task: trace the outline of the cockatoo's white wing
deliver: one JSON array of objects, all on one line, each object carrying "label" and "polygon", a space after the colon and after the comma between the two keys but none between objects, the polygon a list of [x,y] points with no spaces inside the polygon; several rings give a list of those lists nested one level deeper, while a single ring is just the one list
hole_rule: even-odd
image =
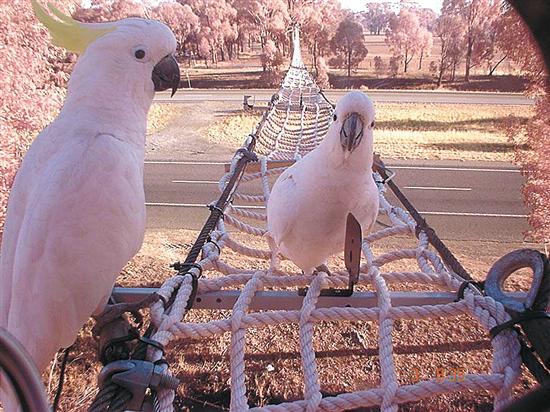
[{"label": "cockatoo's white wing", "polygon": [[[296,197],[299,191],[297,181],[297,176],[295,176],[296,165],[284,171],[273,186],[271,192],[267,210],[269,226],[268,231],[278,249],[294,223],[288,212],[294,209]],[[279,218],[283,216],[289,218]]]},{"label": "cockatoo's white wing", "polygon": [[[21,176],[12,189],[15,197],[21,190],[25,212],[18,227],[12,227],[12,233],[17,232],[15,249],[11,244],[6,250],[14,253],[11,259],[7,255],[7,263],[12,263],[12,271],[2,271],[2,284],[11,277],[11,288],[8,318],[8,328],[26,347],[42,371],[59,347],[71,345],[82,325],[94,311],[101,310],[109,295],[115,278],[126,263],[138,250],[142,242],[145,223],[144,196],[142,182],[143,159],[138,150],[113,135],[99,133],[94,136],[80,136],[65,140],[62,149],[44,163],[39,177],[24,171],[33,165],[28,161],[21,167]],[[25,179],[31,176],[38,180],[31,183]],[[27,191],[27,182],[33,190]]]},{"label": "cockatoo's white wing", "polygon": [[41,173],[42,167],[51,155],[55,152],[56,146],[51,144],[51,138],[49,137],[51,128],[47,127],[35,140],[27,152],[22,164],[14,180],[13,187],[24,187],[24,189],[12,190],[8,202],[9,218],[5,221],[1,247],[0,260],[0,326],[6,328],[11,294],[11,288],[13,265],[21,223],[26,213],[27,199],[29,195],[32,191]]}]

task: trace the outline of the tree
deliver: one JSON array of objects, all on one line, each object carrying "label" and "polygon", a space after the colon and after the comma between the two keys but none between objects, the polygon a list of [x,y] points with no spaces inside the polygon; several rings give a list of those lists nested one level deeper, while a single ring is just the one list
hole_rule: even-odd
[{"label": "tree", "polygon": [[430,8],[420,8],[412,10],[418,15],[421,26],[425,27],[428,31],[433,32],[437,18],[437,14]]},{"label": "tree", "polygon": [[463,55],[463,47],[465,32],[463,22],[458,16],[450,14],[442,14],[438,19],[435,25],[435,33],[440,41],[440,58],[437,76],[437,86],[440,87],[444,76],[450,69],[452,74],[451,78],[454,80],[454,75],[457,66],[461,60]]},{"label": "tree", "polygon": [[317,68],[315,79],[318,86],[323,89],[327,89],[330,88],[330,85],[328,73],[328,66],[324,58],[323,57],[319,57],[318,62],[318,70]]},{"label": "tree", "polygon": [[348,17],[340,23],[335,34],[331,42],[334,50],[338,53],[342,63],[347,70],[347,75],[349,79],[351,76],[351,69],[357,67],[366,57],[368,53],[365,43],[362,25],[353,20],[353,17]]},{"label": "tree", "polygon": [[384,73],[386,69],[386,66],[383,60],[380,56],[375,56],[374,59],[374,63],[375,73],[376,71],[377,75],[380,75]]},{"label": "tree", "polygon": [[300,27],[304,44],[308,46],[313,59],[313,67],[315,71],[318,70],[318,66],[317,61],[319,57],[328,54],[330,50],[330,40],[335,35],[337,27],[343,16],[340,4],[335,0],[314,0],[311,2],[300,2],[295,4],[291,13],[292,20],[298,23]]},{"label": "tree", "polygon": [[280,67],[283,64],[284,60],[282,53],[276,46],[272,39],[267,40],[260,58],[263,68],[263,72],[260,78],[261,82],[268,86],[274,86],[280,83],[281,78]]},{"label": "tree", "polygon": [[289,6],[285,0],[238,0],[235,7],[238,7],[238,14],[247,21],[247,25],[252,31],[252,33],[258,36],[263,51],[266,44],[267,40],[272,39],[277,45],[280,44],[283,48],[288,42],[286,35],[286,30],[290,23]]},{"label": "tree", "polygon": [[80,21],[87,22],[100,22],[117,20],[129,17],[145,17],[147,12],[147,8],[144,4],[137,1],[129,0],[92,0],[90,6],[90,7],[79,6],[73,14],[74,18]]},{"label": "tree", "polygon": [[419,64],[418,70],[422,70],[422,62],[424,56],[429,56],[431,52],[433,45],[433,36],[431,32],[426,29],[422,29],[424,30],[420,30],[419,41],[419,47],[420,51]]},{"label": "tree", "polygon": [[404,66],[404,71],[406,74],[409,64],[414,56],[422,50],[422,41],[424,34],[427,30],[420,25],[418,15],[409,9],[402,9],[398,15],[393,17],[390,21],[388,30],[386,33],[386,42],[389,46],[394,56],[402,59]]},{"label": "tree", "polygon": [[486,48],[492,48],[494,43],[488,38],[491,34],[491,28],[500,14],[501,0],[444,0],[442,8],[442,14],[459,16],[462,20],[465,28],[465,81],[468,82],[470,78],[470,72],[473,67],[480,64],[486,55],[492,53]]},{"label": "tree", "polygon": [[400,64],[400,60],[402,60],[398,57],[392,56],[389,61],[389,65],[390,73],[392,77],[396,77],[399,71]]},{"label": "tree", "polygon": [[380,34],[387,29],[390,20],[394,13],[391,8],[391,2],[376,3],[378,2],[368,2],[366,5],[366,10],[363,14],[363,18],[362,21],[364,25],[369,31],[372,34],[380,35]]},{"label": "tree", "polygon": [[200,23],[199,18],[193,11],[189,5],[184,5],[177,3],[163,2],[152,10],[152,16],[157,19],[162,21],[168,25],[172,30],[178,42],[178,51],[181,53],[185,53],[189,47],[189,44],[196,36],[200,31]]},{"label": "tree", "polygon": [[[197,52],[205,59],[210,58],[211,62],[216,65],[219,60],[225,60],[226,52],[225,46],[229,45],[231,49],[238,36],[237,25],[236,21],[238,12],[230,3],[225,0],[178,0],[181,4],[189,6],[194,14],[199,17],[200,25],[200,30],[196,33],[194,40]],[[231,59],[234,51],[230,51],[229,56]]]}]

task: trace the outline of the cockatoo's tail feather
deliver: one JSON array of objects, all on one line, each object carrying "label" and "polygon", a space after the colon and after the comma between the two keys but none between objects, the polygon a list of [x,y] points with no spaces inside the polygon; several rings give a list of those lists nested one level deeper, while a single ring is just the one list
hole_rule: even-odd
[{"label": "cockatoo's tail feather", "polygon": [[39,4],[37,0],[31,0],[33,9],[38,19],[46,26],[52,37],[54,44],[67,50],[73,52],[80,54],[84,52],[90,43],[99,37],[115,30],[116,25],[108,23],[82,23],[63,13],[50,3],[48,3],[48,8],[59,20],[54,18]]}]

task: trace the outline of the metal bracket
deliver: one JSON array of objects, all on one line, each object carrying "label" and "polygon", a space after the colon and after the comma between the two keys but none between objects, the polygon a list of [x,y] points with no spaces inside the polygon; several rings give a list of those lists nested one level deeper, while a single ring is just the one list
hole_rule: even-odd
[{"label": "metal bracket", "polygon": [[161,388],[176,389],[180,383],[178,379],[163,373],[161,366],[148,361],[136,360],[123,360],[113,362],[104,367],[101,371],[98,378],[98,384],[101,389],[111,381],[116,384],[126,389],[132,394],[132,398],[127,402],[126,409],[133,410],[140,410],[145,399],[147,389],[157,390]]}]

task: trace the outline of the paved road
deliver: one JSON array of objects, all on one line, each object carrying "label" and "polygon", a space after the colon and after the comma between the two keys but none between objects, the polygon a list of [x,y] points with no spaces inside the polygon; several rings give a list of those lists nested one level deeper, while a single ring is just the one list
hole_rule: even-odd
[{"label": "paved road", "polygon": [[[511,165],[503,164],[451,162],[387,162],[397,174],[395,180],[416,207],[427,219],[443,239],[464,240],[479,240],[477,239],[521,242],[523,232],[528,229],[526,211],[522,203],[520,191],[523,179],[518,170]],[[145,188],[148,207],[148,228],[173,228],[200,229],[209,214],[204,205],[218,198],[219,193],[217,183],[224,170],[223,163],[173,162],[159,162],[145,161]],[[259,186],[246,185],[254,193],[259,193]],[[399,203],[390,196],[391,202]]]},{"label": "paved road", "polygon": [[[440,91],[393,90],[367,90],[368,94],[377,102],[416,103],[430,103],[487,104],[510,105],[531,105],[534,101],[522,94],[514,93],[474,92]],[[218,90],[212,89],[180,89],[172,99],[168,93],[156,93],[155,102],[170,102],[174,103],[204,101],[233,101],[242,102],[244,95],[254,96],[256,102],[264,105],[271,97],[275,90],[249,89],[245,90],[233,89]],[[331,102],[336,103],[338,99],[348,91],[331,89],[324,92]]]}]

